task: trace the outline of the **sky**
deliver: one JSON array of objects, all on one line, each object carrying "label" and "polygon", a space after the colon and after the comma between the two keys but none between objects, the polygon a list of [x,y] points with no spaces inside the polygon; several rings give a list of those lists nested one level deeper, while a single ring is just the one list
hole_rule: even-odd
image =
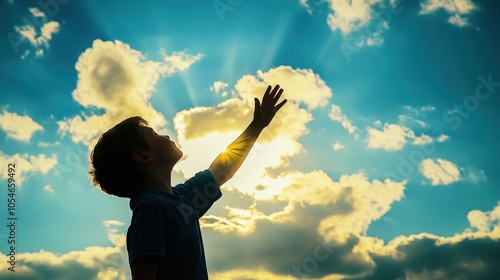
[{"label": "sky", "polygon": [[[4,225],[0,231],[0,279],[130,279],[125,239],[131,216],[128,199],[107,196],[90,184],[87,157],[100,134],[127,117],[141,115],[159,132],[168,135],[185,154],[173,170],[172,185],[181,183],[205,168],[247,127],[253,115],[253,97],[261,98],[268,85],[280,84],[288,101],[269,126],[265,128],[236,175],[222,186],[223,195],[201,219],[209,279],[491,279],[500,274],[500,172],[494,158],[499,158],[500,53],[499,18],[500,4],[490,0],[285,0],[281,1],[243,0],[96,1],[46,0],[37,1],[1,0],[0,5],[0,124],[0,219]],[[8,197],[15,197],[14,209],[9,209]]]}]

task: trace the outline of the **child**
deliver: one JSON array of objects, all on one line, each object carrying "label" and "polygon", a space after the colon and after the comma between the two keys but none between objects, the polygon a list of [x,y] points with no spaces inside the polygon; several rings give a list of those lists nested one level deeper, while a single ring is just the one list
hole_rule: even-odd
[{"label": "child", "polygon": [[253,120],[241,135],[229,145],[227,149],[216,158],[208,169],[199,172],[185,182],[171,187],[171,172],[183,153],[168,136],[159,135],[149,126],[147,121],[138,116],[127,118],[103,134],[99,139],[90,155],[90,174],[93,185],[107,194],[120,197],[130,198],[130,208],[132,212],[132,219],[128,229],[126,242],[132,279],[208,279],[208,275],[199,220],[222,195],[220,187],[233,176],[244,160],[261,132],[270,123],[276,112],[288,101],[285,99],[275,107],[283,91],[277,84],[273,90],[269,85],[261,102],[256,98]]}]

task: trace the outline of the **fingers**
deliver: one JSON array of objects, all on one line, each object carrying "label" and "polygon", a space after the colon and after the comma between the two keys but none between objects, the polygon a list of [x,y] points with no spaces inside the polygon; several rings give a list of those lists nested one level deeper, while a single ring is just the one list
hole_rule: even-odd
[{"label": "fingers", "polygon": [[255,104],[255,110],[258,111],[260,110],[260,102],[258,98],[254,98]]},{"label": "fingers", "polygon": [[286,105],[287,99],[284,100],[280,103],[273,109],[274,113],[276,113],[285,103]]},{"label": "fingers", "polygon": [[283,89],[280,89],[277,94],[275,98],[273,99],[274,103],[275,105],[276,103],[279,99],[283,92]]},{"label": "fingers", "polygon": [[269,85],[266,90],[262,99],[262,103],[268,103],[266,102],[269,97],[271,92],[271,87],[272,89],[271,85]]}]

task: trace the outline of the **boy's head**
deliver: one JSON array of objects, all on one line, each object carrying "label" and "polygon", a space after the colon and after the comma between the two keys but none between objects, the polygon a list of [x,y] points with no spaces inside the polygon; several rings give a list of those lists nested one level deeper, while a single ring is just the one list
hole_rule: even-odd
[{"label": "boy's head", "polygon": [[99,188],[104,192],[110,195],[121,197],[132,197],[136,191],[144,187],[146,176],[165,176],[166,173],[171,171],[176,162],[181,158],[183,154],[167,136],[158,135],[152,128],[148,127],[148,122],[139,116],[135,116],[126,119],[116,125],[101,135],[90,155],[90,168],[89,173],[93,185]]}]

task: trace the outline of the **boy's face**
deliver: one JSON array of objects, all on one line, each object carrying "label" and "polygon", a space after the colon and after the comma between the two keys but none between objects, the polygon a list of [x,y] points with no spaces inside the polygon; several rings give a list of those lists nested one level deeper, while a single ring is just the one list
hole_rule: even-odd
[{"label": "boy's face", "polygon": [[179,159],[183,157],[183,152],[176,146],[174,142],[170,140],[169,136],[163,135],[158,135],[152,128],[148,127],[141,127],[144,131],[144,135],[148,143],[150,156],[152,157],[154,162],[171,166],[175,165]]}]

